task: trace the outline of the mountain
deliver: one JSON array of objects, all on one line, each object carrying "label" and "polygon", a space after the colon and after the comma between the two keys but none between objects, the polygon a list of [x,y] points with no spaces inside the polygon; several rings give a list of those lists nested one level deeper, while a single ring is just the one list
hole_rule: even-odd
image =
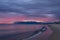
[{"label": "mountain", "polygon": [[32,22],[28,21],[30,22],[14,22],[14,24],[59,24],[60,22],[34,22],[30,21]]},{"label": "mountain", "polygon": [[41,24],[41,22],[16,22],[13,24]]}]

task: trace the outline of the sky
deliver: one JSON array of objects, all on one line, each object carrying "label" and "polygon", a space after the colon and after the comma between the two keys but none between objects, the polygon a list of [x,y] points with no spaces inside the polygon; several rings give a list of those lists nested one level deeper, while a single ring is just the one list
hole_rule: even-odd
[{"label": "sky", "polygon": [[51,21],[55,21],[60,20],[60,0],[0,0],[0,23],[12,23],[16,21],[20,21],[29,20],[39,21],[44,22]]}]

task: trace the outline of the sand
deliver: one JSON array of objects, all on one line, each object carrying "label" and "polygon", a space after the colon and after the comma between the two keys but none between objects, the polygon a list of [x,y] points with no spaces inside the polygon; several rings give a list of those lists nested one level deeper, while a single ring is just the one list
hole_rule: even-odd
[{"label": "sand", "polygon": [[60,25],[51,25],[50,27],[53,31],[53,33],[49,38],[48,40],[60,40]]}]

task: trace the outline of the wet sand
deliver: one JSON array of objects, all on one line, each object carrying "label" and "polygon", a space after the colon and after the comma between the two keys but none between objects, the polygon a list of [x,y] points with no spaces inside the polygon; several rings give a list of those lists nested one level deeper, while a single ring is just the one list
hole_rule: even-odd
[{"label": "wet sand", "polygon": [[53,31],[53,33],[49,38],[48,40],[60,40],[60,25],[51,25],[50,27]]},{"label": "wet sand", "polygon": [[[30,35],[34,34],[35,31],[42,28],[42,26],[40,25],[0,25],[0,32],[1,36],[0,34],[0,40],[18,40],[27,39],[25,38],[32,36]],[[35,38],[37,39],[33,38],[32,40],[34,39],[35,40],[39,40],[44,39],[44,40],[49,36],[51,32],[49,31],[51,31],[50,28],[48,28],[46,25],[46,29],[47,27],[48,29],[43,33],[39,35],[37,35],[39,36]],[[16,32],[16,30],[17,30],[17,31]],[[25,32],[25,30],[26,30],[26,31]],[[43,35],[43,36],[42,37],[42,35]]]}]

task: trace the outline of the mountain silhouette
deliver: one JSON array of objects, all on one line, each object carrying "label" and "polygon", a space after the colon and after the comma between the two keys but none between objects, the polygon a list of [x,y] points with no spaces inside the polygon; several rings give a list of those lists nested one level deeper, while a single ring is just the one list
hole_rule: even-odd
[{"label": "mountain silhouette", "polygon": [[60,22],[32,22],[28,21],[30,22],[14,22],[14,24],[60,24]]},{"label": "mountain silhouette", "polygon": [[13,24],[41,24],[41,22],[16,22]]}]

